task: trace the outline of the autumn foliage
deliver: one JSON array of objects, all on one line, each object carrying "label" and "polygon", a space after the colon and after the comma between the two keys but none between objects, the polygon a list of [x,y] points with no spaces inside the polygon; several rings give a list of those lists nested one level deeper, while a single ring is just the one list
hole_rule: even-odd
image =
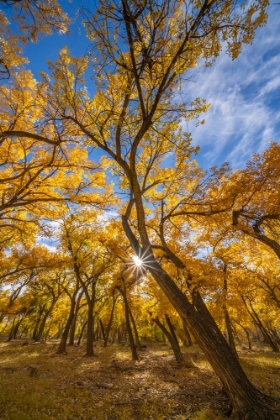
[{"label": "autumn foliage", "polygon": [[186,85],[184,77],[194,67],[202,63],[209,67],[220,53],[223,43],[233,60],[241,51],[243,43],[252,43],[256,29],[266,23],[266,1],[246,2],[240,7],[231,1],[145,1],[123,0],[118,3],[102,0],[94,13],[84,9],[82,15],[90,46],[88,56],[74,57],[68,47],[62,48],[55,62],[49,62],[49,74],[42,73],[39,81],[23,65],[26,61],[21,52],[22,44],[54,30],[66,32],[70,20],[55,1],[48,2],[47,9],[41,1],[7,2],[16,15],[21,7],[15,32],[9,26],[4,7],[0,15],[0,29],[8,28],[5,41],[0,32],[1,96],[0,121],[0,232],[0,306],[1,334],[9,340],[22,336],[37,341],[50,338],[60,339],[58,353],[65,353],[68,345],[86,341],[86,355],[94,356],[94,341],[103,340],[105,346],[128,340],[134,360],[138,360],[142,344],[151,340],[169,339],[179,364],[185,362],[180,350],[180,345],[190,346],[195,341],[199,344],[222,383],[231,401],[233,412],[239,419],[278,419],[273,403],[250,383],[238,360],[238,345],[254,348],[253,339],[262,341],[274,352],[279,352],[279,305],[280,209],[279,205],[280,145],[274,142],[260,155],[254,155],[245,168],[232,171],[228,163],[205,172],[194,159],[198,149],[191,146],[191,134],[182,130],[182,121],[194,119],[203,124],[202,114],[210,107],[204,98],[193,98],[186,104],[176,93]]}]

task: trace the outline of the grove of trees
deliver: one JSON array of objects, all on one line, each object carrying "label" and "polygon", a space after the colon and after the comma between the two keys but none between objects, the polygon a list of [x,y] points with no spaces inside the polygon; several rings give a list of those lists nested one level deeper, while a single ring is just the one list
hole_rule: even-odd
[{"label": "grove of trees", "polygon": [[[0,104],[0,196],[0,291],[0,333],[11,340],[21,335],[39,341],[46,337],[59,338],[58,353],[66,353],[67,346],[86,338],[86,356],[94,356],[94,340],[102,339],[105,346],[128,339],[133,359],[138,360],[141,341],[169,339],[178,364],[183,360],[179,344],[191,345],[194,340],[202,349],[220,380],[232,404],[232,417],[243,420],[279,419],[273,400],[259,391],[248,379],[239,361],[236,345],[242,343],[253,350],[253,338],[259,337],[275,352],[279,351],[280,259],[280,145],[274,142],[260,155],[255,154],[245,168],[232,171],[228,164],[205,172],[192,157],[199,151],[191,145],[191,134],[182,130],[182,121],[201,118],[208,106],[204,99],[194,98],[186,104],[178,93],[182,88],[187,89],[188,72],[197,65],[211,66],[225,44],[232,59],[239,55],[243,44],[253,42],[256,29],[266,23],[266,0],[240,3],[229,0],[143,0],[100,0],[96,10],[81,9],[81,14],[88,38],[88,54],[74,57],[68,47],[61,49],[57,61],[49,63],[49,71],[36,80],[27,66],[22,51],[24,44],[56,30],[67,32],[71,21],[55,0],[47,2],[31,0],[8,1],[0,0]],[[50,238],[56,249],[45,246]],[[14,26],[9,24],[8,19],[15,19]]]}]

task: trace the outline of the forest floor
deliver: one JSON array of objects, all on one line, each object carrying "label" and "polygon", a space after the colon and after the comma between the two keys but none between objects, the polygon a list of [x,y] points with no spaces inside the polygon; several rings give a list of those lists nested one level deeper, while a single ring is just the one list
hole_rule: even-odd
[{"label": "forest floor", "polygon": [[[223,391],[219,381],[203,354],[196,345],[183,349],[187,362],[178,366],[168,345],[163,343],[149,344],[140,353],[141,358],[139,362],[132,362],[129,347],[117,345],[104,348],[98,342],[95,348],[96,356],[92,358],[84,357],[85,351],[83,346],[70,346],[66,355],[56,355],[58,342],[51,341],[36,344],[22,340],[16,340],[9,343],[0,341],[0,419],[19,420],[164,420],[172,419],[181,420],[219,420],[226,419],[230,409],[229,401]],[[251,381],[266,394],[280,398],[280,355],[266,350],[250,352],[241,350],[239,354],[241,362]]]}]

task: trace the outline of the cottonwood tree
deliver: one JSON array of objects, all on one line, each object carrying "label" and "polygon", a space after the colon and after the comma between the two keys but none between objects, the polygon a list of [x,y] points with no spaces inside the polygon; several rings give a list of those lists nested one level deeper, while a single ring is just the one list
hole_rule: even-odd
[{"label": "cottonwood tree", "polygon": [[[102,240],[102,226],[98,217],[102,219],[103,214],[96,211],[84,210],[84,211],[70,215],[63,223],[61,231],[61,246],[68,255],[69,266],[72,270],[72,274],[76,282],[76,293],[71,300],[72,307],[77,297],[78,287],[83,291],[87,304],[87,309],[88,313],[87,320],[87,343],[86,356],[94,356],[93,342],[94,340],[94,322],[97,302],[100,301],[106,292],[107,287],[102,285],[110,282],[110,277],[113,276],[116,268],[116,262],[112,255],[106,248]],[[71,313],[74,318],[74,307]]]},{"label": "cottonwood tree", "polygon": [[[206,1],[200,2],[164,1],[159,4],[148,0],[141,4],[132,0],[122,0],[119,4],[103,0],[95,15],[87,15],[86,26],[93,48],[94,56],[92,60],[93,72],[96,78],[96,94],[91,98],[83,87],[83,71],[84,61],[71,58],[67,50],[62,51],[58,60],[53,66],[53,80],[45,78],[44,82],[49,100],[47,106],[53,119],[64,120],[65,126],[77,131],[87,144],[98,146],[114,162],[113,169],[120,177],[121,186],[129,196],[126,209],[122,216],[124,229],[136,254],[144,260],[147,268],[185,321],[191,332],[205,353],[231,399],[235,415],[240,418],[260,419],[277,417],[264,401],[268,400],[250,382],[207,309],[198,291],[188,300],[154,256],[152,248],[153,236],[149,234],[146,224],[149,212],[145,207],[145,198],[151,190],[155,194],[165,185],[166,179],[170,181],[179,178],[180,170],[190,154],[189,137],[180,131],[179,120],[194,118],[207,109],[207,105],[197,98],[187,105],[175,99],[175,94],[188,70],[196,66],[200,58],[204,58],[208,66],[218,56],[223,41],[227,43],[229,53],[234,59],[240,53],[242,43],[252,42],[256,27],[264,24],[266,19],[265,10],[266,2],[244,3],[241,8],[233,2]],[[166,254],[180,270],[189,270],[163,241]],[[169,153],[175,154],[175,169],[162,167],[163,158]],[[137,224],[134,230],[129,222],[132,209],[136,211]]]}]

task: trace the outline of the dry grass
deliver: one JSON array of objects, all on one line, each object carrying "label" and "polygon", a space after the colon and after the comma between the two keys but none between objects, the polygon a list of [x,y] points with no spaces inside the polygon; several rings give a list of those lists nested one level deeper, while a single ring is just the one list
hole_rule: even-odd
[{"label": "dry grass", "polygon": [[[151,345],[141,353],[141,362],[133,363],[130,359],[130,353],[128,348],[116,345],[108,348],[96,347],[96,357],[90,358],[84,357],[84,347],[69,347],[67,355],[59,355],[55,353],[58,344],[51,342],[22,346],[21,340],[10,343],[0,342],[0,419],[19,420],[137,420],[156,420],[171,419],[184,420],[188,419],[197,420],[225,419],[229,408],[228,400],[222,392],[219,381],[201,352],[196,346],[183,350],[193,359],[194,367],[187,364],[179,368],[174,360],[170,348],[161,344]],[[251,380],[266,393],[280,398],[280,358],[278,354],[267,352],[260,353],[241,353],[241,360]]]}]

